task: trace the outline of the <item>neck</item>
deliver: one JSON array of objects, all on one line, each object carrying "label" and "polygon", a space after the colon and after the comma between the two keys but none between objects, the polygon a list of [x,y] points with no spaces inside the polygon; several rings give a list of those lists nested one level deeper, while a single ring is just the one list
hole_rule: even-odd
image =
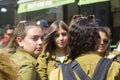
[{"label": "neck", "polygon": [[56,49],[55,52],[56,56],[65,56],[65,54],[66,54],[64,49]]}]

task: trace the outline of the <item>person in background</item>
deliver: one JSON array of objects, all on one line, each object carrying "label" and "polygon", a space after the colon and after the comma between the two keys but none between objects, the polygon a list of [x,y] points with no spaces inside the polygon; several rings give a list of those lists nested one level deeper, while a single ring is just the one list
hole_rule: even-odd
[{"label": "person in background", "polygon": [[95,19],[99,26],[100,26],[102,22],[100,18],[97,18]]},{"label": "person in background", "polygon": [[99,31],[100,39],[100,44],[97,51],[100,56],[104,57],[108,56],[110,52],[109,47],[110,49],[109,45],[110,47],[109,43],[110,45],[110,35],[109,35],[104,27],[100,27]]},{"label": "person in background", "polygon": [[38,20],[36,23],[41,27],[44,33],[44,35],[47,35],[49,30],[49,25],[47,21],[45,20]]},{"label": "person in background", "polygon": [[18,80],[19,75],[18,74],[18,70],[14,67],[16,66],[14,62],[10,59],[10,55],[7,54],[2,52],[2,50],[0,50],[0,80]]},{"label": "person in background", "polygon": [[8,27],[5,27],[4,34],[4,36],[0,42],[0,46],[2,46],[2,47],[8,43],[9,39],[13,33],[14,31],[14,27],[10,26],[6,26]]},{"label": "person in background", "polygon": [[[104,26],[104,28],[108,34],[110,38],[109,49],[109,51],[111,51],[116,47],[113,47],[114,45],[111,44],[112,40],[111,36],[112,38],[112,33],[110,27],[106,26]],[[111,47],[111,46],[112,46],[112,47]]]},{"label": "person in background", "polygon": [[[98,62],[102,57],[99,55],[98,55],[97,51],[99,44],[100,46],[101,39],[98,32],[99,32],[99,28],[98,24],[95,19],[95,16],[93,15],[91,15],[87,17],[83,17],[79,18],[79,20],[72,25],[69,31],[69,37],[68,41],[69,41],[70,52],[70,56],[72,59],[73,60],[75,59],[80,65],[84,72],[85,72],[91,79],[94,72],[96,66]],[[120,80],[120,64],[118,63],[119,62],[113,61],[107,73],[107,75],[105,79],[106,80]],[[77,78],[79,77],[75,77]],[[76,79],[78,80],[80,79]]]},{"label": "person in background", "polygon": [[42,40],[43,34],[42,30],[35,22],[25,21],[21,21],[16,25],[13,35],[11,37],[9,42],[7,46],[6,47],[10,49],[13,49],[11,58],[17,65],[17,67],[15,67],[19,70],[20,78],[18,79],[27,80],[41,80],[39,75],[37,71],[36,72],[37,61],[38,60],[36,60],[40,53],[41,53],[43,46]]},{"label": "person in background", "polygon": [[48,35],[47,34],[44,40],[44,45],[43,52],[40,54],[43,54],[39,56],[37,60],[39,64],[38,66],[38,70],[40,75],[42,79],[43,80],[49,80],[49,75],[52,70],[58,67],[58,65],[62,64],[60,63],[67,64],[69,61],[70,63],[69,54],[68,39],[68,27],[66,23],[61,20],[57,20],[55,21],[50,25],[50,29]]},{"label": "person in background", "polygon": [[1,30],[0,32],[0,42],[2,40],[3,36],[3,32]]}]

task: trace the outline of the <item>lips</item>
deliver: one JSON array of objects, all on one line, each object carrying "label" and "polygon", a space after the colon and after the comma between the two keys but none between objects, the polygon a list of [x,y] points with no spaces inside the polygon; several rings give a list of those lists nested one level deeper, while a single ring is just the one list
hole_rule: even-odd
[{"label": "lips", "polygon": [[42,51],[43,48],[39,47],[41,48],[37,48],[37,51]]},{"label": "lips", "polygon": [[64,43],[59,43],[59,45],[64,45]]},{"label": "lips", "polygon": [[57,44],[63,45],[64,43],[65,42],[61,41]]}]

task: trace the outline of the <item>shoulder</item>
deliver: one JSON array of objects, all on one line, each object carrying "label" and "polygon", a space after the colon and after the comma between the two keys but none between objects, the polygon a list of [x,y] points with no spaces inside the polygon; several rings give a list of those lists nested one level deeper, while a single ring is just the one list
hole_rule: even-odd
[{"label": "shoulder", "polygon": [[109,69],[110,74],[111,72],[115,74],[120,74],[120,63],[116,62],[118,61],[113,61]]},{"label": "shoulder", "polygon": [[46,54],[42,53],[41,53],[37,59],[37,62],[42,65],[44,64],[45,65],[49,58],[49,53]]},{"label": "shoulder", "polygon": [[46,53],[42,53],[38,56],[37,60],[42,60],[40,59],[45,60],[49,58],[49,53],[44,54]]},{"label": "shoulder", "polygon": [[115,80],[113,79],[118,80],[120,79],[119,73],[120,75],[120,63],[119,63],[115,61],[113,61],[108,71],[107,78],[106,80]]},{"label": "shoulder", "polygon": [[117,68],[120,69],[120,63],[116,62],[118,61],[113,61],[110,68],[115,69],[113,68]]},{"label": "shoulder", "polygon": [[26,56],[22,54],[16,53],[14,54],[10,57],[12,61],[13,60],[19,67],[26,66],[32,66],[36,64],[37,63],[37,59],[36,61],[35,59],[31,57],[32,58],[29,58]]},{"label": "shoulder", "polygon": [[116,49],[115,48],[112,52],[112,54],[118,55],[119,53],[120,55],[120,51]]}]

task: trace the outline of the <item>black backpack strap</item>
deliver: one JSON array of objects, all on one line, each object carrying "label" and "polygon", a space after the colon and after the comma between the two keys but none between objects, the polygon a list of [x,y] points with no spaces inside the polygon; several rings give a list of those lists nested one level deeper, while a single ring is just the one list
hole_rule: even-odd
[{"label": "black backpack strap", "polygon": [[95,70],[93,75],[92,80],[105,80],[106,76],[110,66],[114,59],[115,58],[109,59],[105,58],[101,58],[98,63]]},{"label": "black backpack strap", "polygon": [[78,75],[81,80],[90,80],[90,78],[88,76],[81,67],[79,63],[75,60],[72,62],[70,63],[72,64],[69,64],[74,72]]},{"label": "black backpack strap", "polygon": [[[76,80],[75,73],[74,75],[73,71],[78,75],[81,80],[91,80],[86,74],[80,66],[80,64],[75,60],[74,60],[68,64],[62,64],[61,68],[62,66],[63,80]],[[109,59],[105,58],[101,58],[98,63],[95,70],[93,75],[92,80],[105,80],[106,76],[110,66],[114,59],[115,58]]]},{"label": "black backpack strap", "polygon": [[86,74],[82,69],[80,66],[80,64],[75,60],[74,60],[68,64],[66,64],[62,65],[62,66],[63,80],[76,80],[75,73],[74,75],[73,71],[78,75],[81,80],[90,80],[88,76]]},{"label": "black backpack strap", "polygon": [[69,65],[70,64],[64,64],[60,67],[62,68],[63,80],[76,80],[75,76],[72,70]]}]

